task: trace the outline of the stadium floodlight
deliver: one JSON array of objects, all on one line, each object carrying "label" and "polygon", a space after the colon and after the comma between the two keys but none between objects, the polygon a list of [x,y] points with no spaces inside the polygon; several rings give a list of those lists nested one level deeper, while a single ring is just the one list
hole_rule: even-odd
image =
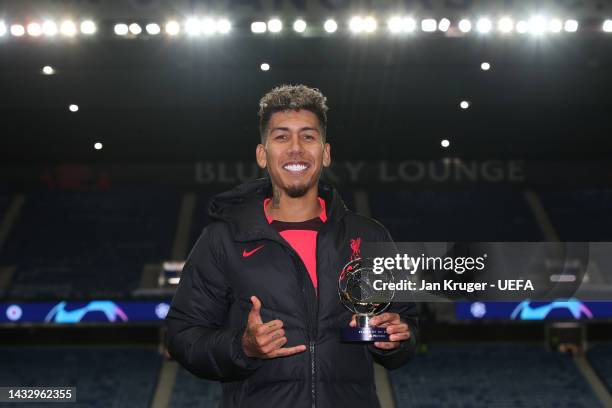
[{"label": "stadium floodlight", "polygon": [[19,24],[14,24],[10,26],[10,32],[12,36],[19,37],[23,36],[25,33],[25,29],[23,25]]},{"label": "stadium floodlight", "polygon": [[101,150],[103,148],[103,144],[99,142],[96,142],[94,145],[94,149],[99,150]]},{"label": "stadium floodlight", "polygon": [[436,31],[437,27],[437,23],[435,19],[423,19],[421,22],[421,30],[425,32],[432,32]]},{"label": "stadium floodlight", "polygon": [[211,18],[207,17],[202,20],[201,25],[201,29],[202,33],[206,35],[210,35],[214,34],[217,30],[217,24],[215,20]]},{"label": "stadium floodlight", "polygon": [[442,32],[447,32],[450,27],[451,23],[449,19],[447,18],[443,18],[439,21],[438,26],[438,30]]},{"label": "stadium floodlight", "polygon": [[476,25],[478,32],[485,34],[491,31],[492,25],[491,21],[487,18],[482,18],[477,21],[477,25]]},{"label": "stadium floodlight", "polygon": [[363,21],[363,28],[366,33],[373,33],[377,28],[377,22],[375,18],[371,16],[367,16]]},{"label": "stadium floodlight", "polygon": [[482,62],[484,63],[481,63],[481,69],[484,71],[488,71],[491,67],[490,63],[486,62]]},{"label": "stadium floodlight", "polygon": [[69,107],[70,112],[76,113],[79,109],[78,105],[74,104],[70,104]]},{"label": "stadium floodlight", "polygon": [[32,22],[27,25],[27,34],[33,37],[37,37],[41,35],[42,33],[42,28],[40,24],[36,22]]},{"label": "stadium floodlight", "polygon": [[282,31],[282,29],[283,25],[281,20],[277,18],[273,18],[268,21],[267,26],[268,31],[275,33]]},{"label": "stadium floodlight", "polygon": [[167,34],[171,36],[174,36],[180,33],[180,26],[178,22],[174,20],[171,20],[166,23],[165,29]]},{"label": "stadium floodlight", "polygon": [[114,29],[115,34],[121,36],[122,36],[126,35],[129,31],[127,24],[121,23],[117,23],[119,24],[115,24]]},{"label": "stadium floodlight", "polygon": [[415,31],[417,27],[417,23],[414,19],[410,17],[407,17],[402,20],[402,27],[403,31],[410,33],[414,32]]},{"label": "stadium floodlight", "polygon": [[529,21],[529,30],[531,34],[538,35],[542,34],[546,31],[548,24],[547,26],[547,21],[541,16],[533,16]]},{"label": "stadium floodlight", "polygon": [[465,109],[464,110],[469,108],[470,107],[470,103],[466,100],[462,100],[464,101],[461,101],[459,106],[460,106],[461,109]]},{"label": "stadium floodlight", "polygon": [[42,68],[42,73],[45,75],[52,75],[56,72],[55,71],[52,66],[47,65]]},{"label": "stadium floodlight", "polygon": [[450,146],[450,144],[449,140],[445,139],[444,139],[442,140],[441,141],[441,146],[444,148],[446,148]]},{"label": "stadium floodlight", "polygon": [[349,24],[349,28],[352,32],[357,33],[361,33],[364,29],[364,20],[359,16],[355,16],[350,19]]},{"label": "stadium floodlight", "polygon": [[70,20],[64,20],[60,25],[60,31],[62,35],[69,37],[76,35],[77,31],[76,26],[74,22]]},{"label": "stadium floodlight", "polygon": [[523,20],[521,20],[517,22],[515,28],[518,33],[523,34],[527,32],[529,28],[529,26],[527,22]]},{"label": "stadium floodlight", "polygon": [[608,19],[606,20],[605,20],[602,26],[603,31],[606,32],[612,32],[612,20]]},{"label": "stadium floodlight", "polygon": [[47,20],[43,22],[42,27],[42,31],[45,36],[55,36],[58,32],[58,28],[56,23],[50,20]]},{"label": "stadium floodlight", "polygon": [[91,20],[86,20],[81,22],[80,29],[81,33],[86,35],[90,35],[94,34],[97,30],[96,24]]},{"label": "stadium floodlight", "polygon": [[300,19],[297,19],[293,24],[293,29],[295,32],[302,33],[306,30],[307,24],[304,20]]},{"label": "stadium floodlight", "polygon": [[138,35],[141,34],[142,30],[141,26],[140,25],[136,23],[133,23],[129,25],[129,29],[130,33],[134,35]]},{"label": "stadium floodlight", "polygon": [[512,19],[508,17],[502,17],[498,22],[498,30],[503,33],[510,33],[514,28],[514,23]]},{"label": "stadium floodlight", "polygon": [[150,35],[158,35],[161,31],[161,29],[159,25],[155,23],[150,23],[145,26],[145,28],[146,32]]},{"label": "stadium floodlight", "polygon": [[185,25],[185,30],[188,35],[192,36],[196,36],[200,34],[201,32],[201,26],[200,22],[197,18],[191,17],[186,20]]},{"label": "stadium floodlight", "polygon": [[7,31],[7,28],[4,22],[0,21],[0,37],[5,35]]},{"label": "stadium floodlight", "polygon": [[267,63],[263,63],[260,65],[260,69],[263,71],[268,71],[270,69],[270,65]]},{"label": "stadium floodlight", "polygon": [[337,31],[338,26],[336,21],[332,19],[329,19],[324,22],[324,30],[328,33],[333,33]]},{"label": "stadium floodlight", "polygon": [[261,33],[265,33],[267,30],[267,26],[265,22],[260,21],[256,21],[251,24],[251,30],[252,32],[257,34]]},{"label": "stadium floodlight", "polygon": [[398,16],[393,16],[388,20],[387,24],[388,30],[392,33],[399,33],[403,31],[402,20],[402,18]]},{"label": "stadium floodlight", "polygon": [[460,31],[464,33],[466,33],[470,32],[472,28],[472,24],[470,20],[466,19],[463,19],[459,21],[458,26]]},{"label": "stadium floodlight", "polygon": [[561,20],[554,18],[549,21],[548,27],[549,31],[553,33],[557,33],[561,32],[563,28],[563,24]]},{"label": "stadium floodlight", "polygon": [[579,25],[578,21],[573,19],[568,19],[570,20],[566,20],[564,26],[564,30],[567,32],[576,32],[578,29]]},{"label": "stadium floodlight", "polygon": [[230,32],[231,28],[231,24],[229,20],[222,18],[223,19],[219,19],[216,23],[216,28],[218,32],[222,34],[226,34]]}]

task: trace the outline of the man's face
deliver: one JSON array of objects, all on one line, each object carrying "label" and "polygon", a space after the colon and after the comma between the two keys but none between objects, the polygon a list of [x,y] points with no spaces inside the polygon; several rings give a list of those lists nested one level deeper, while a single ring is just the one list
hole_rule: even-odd
[{"label": "man's face", "polygon": [[257,163],[262,168],[267,168],[273,184],[291,197],[301,197],[317,185],[322,168],[331,165],[330,144],[323,142],[318,118],[315,114],[307,110],[289,110],[275,113],[270,118],[266,132],[265,145],[259,144],[256,150]]}]

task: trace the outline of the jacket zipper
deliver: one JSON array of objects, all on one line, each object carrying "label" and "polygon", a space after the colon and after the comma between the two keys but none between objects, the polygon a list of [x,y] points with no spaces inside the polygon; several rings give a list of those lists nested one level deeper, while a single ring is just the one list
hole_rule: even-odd
[{"label": "jacket zipper", "polygon": [[[316,361],[315,346],[317,333],[318,307],[318,294],[315,290],[315,304],[313,305],[311,300],[304,289],[304,295],[307,307],[308,317],[307,321],[309,341],[309,347],[311,379],[310,385],[311,387],[311,407],[316,408]],[[280,240],[274,240],[289,250],[295,264],[305,278],[303,288],[307,285],[310,279],[308,272],[303,262],[295,250],[291,246]],[[316,269],[317,276],[319,276],[319,238],[322,232],[327,224],[324,224],[318,232],[316,238],[316,247],[315,251]]]}]

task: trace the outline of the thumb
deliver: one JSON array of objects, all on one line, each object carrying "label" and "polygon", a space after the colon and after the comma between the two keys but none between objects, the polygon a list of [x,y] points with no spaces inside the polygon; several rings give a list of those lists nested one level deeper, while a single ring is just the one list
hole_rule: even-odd
[{"label": "thumb", "polygon": [[248,323],[249,325],[256,324],[262,324],[263,322],[260,315],[261,303],[259,299],[255,296],[251,296],[251,298],[250,299],[253,305],[249,313],[248,318]]}]

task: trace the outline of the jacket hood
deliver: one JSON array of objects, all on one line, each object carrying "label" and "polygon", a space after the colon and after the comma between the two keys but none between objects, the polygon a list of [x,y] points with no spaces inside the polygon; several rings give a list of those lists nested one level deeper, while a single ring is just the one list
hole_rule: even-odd
[{"label": "jacket hood", "polygon": [[[214,196],[209,202],[208,213],[211,219],[228,222],[238,240],[249,240],[263,238],[275,231],[268,225],[263,209],[263,199],[272,196],[272,189],[271,180],[266,177],[241,184],[230,190]],[[347,209],[336,189],[329,183],[320,179],[318,185],[318,195],[325,200],[328,222],[338,222],[345,214]]]}]

